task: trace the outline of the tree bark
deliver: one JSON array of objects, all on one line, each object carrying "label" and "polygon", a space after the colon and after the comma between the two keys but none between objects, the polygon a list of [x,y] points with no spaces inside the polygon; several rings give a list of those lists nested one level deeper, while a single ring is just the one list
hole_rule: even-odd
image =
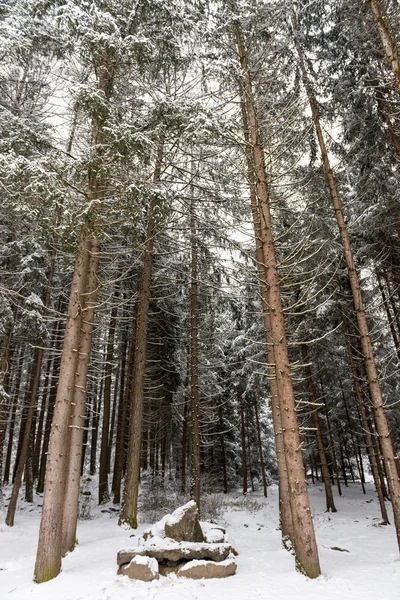
[{"label": "tree bark", "polygon": [[271,398],[271,404],[278,473],[279,511],[283,546],[290,550],[293,546],[294,541],[293,528],[293,523],[289,498],[289,485],[283,437],[281,413],[281,406],[279,401],[273,340],[271,336],[271,317],[268,296],[267,273],[264,258],[263,246],[267,244],[267,239],[263,238],[263,228],[261,228],[261,221],[256,190],[256,176],[254,168],[254,160],[249,127],[246,104],[246,95],[243,89],[241,95],[241,107],[244,135],[252,218],[255,240],[260,293],[268,369],[268,379]]},{"label": "tree bark", "polygon": [[67,467],[67,458],[68,432],[71,404],[73,398],[74,384],[77,363],[81,321],[81,303],[86,281],[88,258],[88,227],[86,221],[82,225],[68,308],[67,324],[65,329],[63,349],[61,357],[60,372],[49,444],[44,492],[43,506],[35,568],[34,579],[39,583],[49,580],[57,576],[61,568],[61,537],[62,517],[65,475]]},{"label": "tree bark", "polygon": [[121,485],[123,465],[124,454],[126,435],[126,431],[128,428],[128,405],[131,392],[135,345],[135,340],[133,336],[130,344],[127,369],[127,373],[125,381],[121,381],[118,416],[116,445],[113,478],[114,504],[119,504],[121,496]]},{"label": "tree bark", "polygon": [[[186,471],[187,457],[188,435],[188,415],[190,403],[190,398],[185,397],[184,404],[184,409],[182,430],[181,449],[181,492],[183,496],[186,492]],[[185,387],[187,390],[188,384],[188,380]]]},{"label": "tree bark", "polygon": [[[325,143],[319,118],[318,106],[313,89],[308,79],[302,52],[295,32],[295,38],[303,80],[306,90],[321,152],[324,169],[335,213],[347,268],[361,343],[362,350],[377,430],[379,436],[387,474],[392,503],[398,545],[400,549],[400,482],[397,471],[394,451],[383,402],[367,321],[361,290],[340,200],[337,191],[334,177]],[[293,27],[295,30],[295,22],[293,18]]]},{"label": "tree bark", "polygon": [[244,386],[240,380],[238,388],[238,400],[240,412],[241,430],[241,446],[242,468],[242,491],[243,495],[246,495],[248,490],[247,471],[247,458],[246,439],[245,424],[244,405],[243,396],[244,390]]},{"label": "tree bark", "polygon": [[[131,528],[137,528],[137,512],[140,472],[141,447],[143,416],[144,383],[146,364],[147,340],[153,258],[153,254],[155,231],[155,215],[156,201],[153,197],[150,203],[143,257],[143,266],[140,280],[134,338],[135,343],[131,397],[131,410],[129,426],[129,435],[126,476],[125,481],[123,499],[119,520],[119,524],[127,523]],[[159,145],[153,179],[154,183],[160,182],[161,169],[164,149],[164,139],[162,138]]]},{"label": "tree bark", "polygon": [[339,473],[337,457],[335,445],[331,423],[329,414],[329,410],[326,396],[324,391],[324,387],[321,375],[320,370],[318,367],[320,384],[321,389],[322,397],[325,407],[325,412],[330,442],[330,451],[332,452],[333,464],[335,475],[339,496],[342,496],[342,492],[341,487]]},{"label": "tree bark", "polygon": [[397,86],[400,90],[400,63],[399,50],[390,30],[382,3],[380,0],[370,0],[369,3],[376,22],[379,33],[386,58],[393,72]]},{"label": "tree bark", "polygon": [[317,447],[321,468],[321,472],[325,490],[326,500],[326,506],[327,512],[337,512],[334,502],[329,470],[327,462],[319,418],[314,383],[312,377],[308,348],[305,344],[301,344],[301,349],[307,383],[310,402],[312,409],[313,419],[316,437]]},{"label": "tree bark", "polygon": [[379,289],[381,294],[383,303],[387,317],[389,326],[391,333],[396,352],[398,360],[400,361],[400,344],[399,339],[394,323],[391,313],[387,297],[380,276],[377,272],[377,277]]},{"label": "tree bark", "polygon": [[[190,497],[196,501],[200,513],[200,495],[201,491],[200,484],[200,417],[199,394],[198,351],[198,249],[196,235],[197,237],[197,222],[194,205],[194,198],[192,197],[190,209],[191,258],[191,276],[190,299],[190,317],[191,323],[190,336],[190,387],[191,391],[190,414],[191,459],[190,468]],[[194,191],[192,187],[192,196]]]},{"label": "tree bark", "polygon": [[320,569],[318,553],[312,520],[305,474],[297,419],[284,322],[274,239],[272,232],[269,199],[269,193],[266,174],[264,151],[261,143],[253,96],[252,84],[246,50],[238,23],[235,23],[235,36],[244,83],[246,108],[254,162],[254,170],[256,177],[256,190],[258,198],[261,221],[262,243],[268,293],[268,301],[271,318],[271,335],[274,348],[277,387],[282,419],[283,437],[289,486],[289,499],[292,513],[296,569],[312,578],[320,576]]},{"label": "tree bark", "polygon": [[15,427],[16,419],[16,412],[18,404],[24,360],[22,350],[19,355],[18,361],[18,365],[16,374],[15,379],[15,383],[13,391],[13,403],[11,411],[10,420],[10,425],[8,435],[8,443],[7,447],[6,460],[4,468],[4,475],[3,479],[4,483],[9,483],[11,460]]},{"label": "tree bark", "polygon": [[267,490],[267,484],[264,461],[263,452],[260,423],[259,418],[257,402],[254,397],[254,407],[256,422],[257,434],[258,446],[260,462],[260,466],[262,477],[263,487],[263,491],[264,497],[268,497]]},{"label": "tree bark", "polygon": [[[112,366],[114,351],[114,343],[116,322],[118,309],[116,304],[112,310],[110,320],[106,359],[105,384],[103,402],[103,414],[102,429],[100,457],[99,476],[99,504],[109,501],[108,478],[108,454],[109,430],[111,398],[111,388]],[[114,294],[115,300],[118,296]]]},{"label": "tree bark", "polygon": [[43,349],[35,349],[35,353],[33,362],[29,387],[29,401],[26,421],[24,430],[23,441],[17,467],[11,496],[8,508],[5,522],[10,527],[14,525],[15,512],[18,500],[18,496],[27,459],[31,438],[31,433],[33,416],[36,409],[36,403],[34,400],[36,397],[39,385],[41,372],[41,358],[43,354]]},{"label": "tree bark", "polygon": [[83,302],[81,325],[80,342],[78,352],[77,368],[74,386],[73,402],[69,427],[69,439],[68,443],[69,451],[67,467],[67,471],[62,518],[62,556],[74,549],[76,541],[76,532],[79,504],[80,480],[82,453],[83,430],[85,418],[85,413],[87,378],[92,342],[93,325],[98,285],[97,275],[99,263],[99,242],[93,239],[89,247],[89,259],[87,281]]},{"label": "tree bark", "polygon": [[3,460],[5,439],[10,406],[9,394],[8,394],[11,360],[13,352],[12,340],[13,330],[10,326],[6,339],[4,350],[1,358],[0,371],[0,503],[2,502],[3,496],[2,486],[3,482]]},{"label": "tree bark", "polygon": [[224,433],[223,416],[222,411],[222,407],[220,404],[219,409],[219,422],[220,432],[221,454],[222,459],[221,461],[223,480],[223,490],[225,494],[228,493],[228,484],[226,464],[226,455],[225,448]]}]

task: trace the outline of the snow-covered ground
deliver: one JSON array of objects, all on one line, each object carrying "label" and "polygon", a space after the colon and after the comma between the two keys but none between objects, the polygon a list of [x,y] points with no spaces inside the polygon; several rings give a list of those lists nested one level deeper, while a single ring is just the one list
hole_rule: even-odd
[{"label": "snow-covered ground", "polygon": [[[239,552],[237,574],[229,579],[192,581],[177,579],[174,574],[151,583],[135,582],[123,576],[116,576],[116,556],[119,549],[136,544],[132,532],[118,527],[116,515],[96,509],[93,519],[80,522],[78,532],[79,546],[63,560],[63,571],[55,580],[39,585],[32,582],[40,515],[36,508],[29,512],[27,505],[17,512],[14,529],[4,525],[4,512],[0,513],[0,600],[222,600],[251,600],[259,598],[278,600],[398,600],[400,596],[400,559],[393,525],[383,527],[379,525],[379,508],[372,486],[368,485],[365,497],[357,484],[344,489],[344,497],[335,497],[337,514],[324,513],[324,495],[321,486],[310,486],[310,493],[323,575],[312,581],[295,572],[293,556],[281,548],[280,534],[277,530],[277,487],[270,488],[268,500],[257,494],[250,494],[244,500],[238,493],[220,498],[226,505],[222,520],[228,529],[229,541],[235,544]],[[142,523],[136,535],[150,525]]]}]

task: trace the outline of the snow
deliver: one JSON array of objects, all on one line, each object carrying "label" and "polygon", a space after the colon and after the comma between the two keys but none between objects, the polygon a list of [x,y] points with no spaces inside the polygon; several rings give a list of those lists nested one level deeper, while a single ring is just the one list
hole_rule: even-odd
[{"label": "snow", "polygon": [[[368,483],[365,497],[357,484],[344,489],[344,497],[335,497],[338,513],[330,514],[324,512],[325,497],[321,486],[309,487],[323,575],[315,580],[309,580],[295,571],[293,557],[281,548],[280,533],[277,529],[277,488],[270,487],[268,500],[257,494],[249,494],[246,499],[238,494],[219,497],[226,507],[223,517],[230,538],[239,551],[237,575],[219,580],[189,580],[170,575],[149,583],[131,580],[127,577],[117,575],[116,555],[119,550],[132,544],[131,531],[118,527],[116,515],[96,509],[95,518],[80,523],[78,528],[79,546],[63,560],[63,571],[57,578],[39,585],[32,582],[40,516],[37,510],[24,503],[23,510],[17,511],[14,529],[4,525],[4,510],[0,515],[0,598],[10,600],[146,600],[175,600],[179,596],[189,600],[219,600],[222,596],[235,600],[264,598],[307,600],[372,600],[399,600],[400,559],[393,525],[383,527],[379,525],[380,519],[379,507],[372,486]],[[150,524],[139,527],[139,534]]]},{"label": "snow", "polygon": [[149,528],[144,531],[143,534],[148,534],[152,537],[163,538],[165,538],[165,524],[168,519],[171,515],[167,514],[161,520],[157,522]]}]

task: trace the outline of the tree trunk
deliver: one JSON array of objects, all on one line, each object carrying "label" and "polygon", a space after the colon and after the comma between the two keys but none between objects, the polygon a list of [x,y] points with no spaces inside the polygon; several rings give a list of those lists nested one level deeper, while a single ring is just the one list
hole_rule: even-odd
[{"label": "tree trunk", "polygon": [[244,405],[243,396],[244,390],[244,386],[240,380],[238,390],[238,399],[240,412],[241,430],[241,446],[242,468],[242,491],[243,495],[247,495],[247,458],[246,439],[245,424]]},{"label": "tree trunk", "polygon": [[[185,398],[184,405],[183,423],[182,428],[181,451],[181,492],[184,496],[186,492],[186,471],[187,457],[188,435],[188,415],[190,403],[190,398]],[[186,389],[188,386],[188,380],[185,387]]]},{"label": "tree trunk", "polygon": [[275,249],[275,244],[272,232],[268,185],[267,183],[264,152],[261,142],[254,104],[251,78],[247,60],[247,56],[239,25],[235,24],[236,41],[244,80],[246,104],[256,179],[256,188],[260,210],[263,252],[268,290],[268,301],[271,318],[271,336],[274,347],[277,386],[281,412],[284,445],[289,483],[289,499],[292,513],[296,567],[301,572],[312,578],[320,576],[320,569],[318,553],[312,520],[305,474],[298,426],[285,330]]},{"label": "tree trunk", "polygon": [[124,451],[126,436],[126,431],[128,428],[128,404],[131,391],[135,344],[135,340],[132,336],[129,352],[127,370],[127,374],[125,380],[121,380],[117,426],[116,446],[115,453],[114,470],[112,487],[114,492],[114,504],[119,504],[121,495],[121,485],[123,465]]},{"label": "tree trunk", "polygon": [[[123,500],[119,520],[119,524],[127,523],[131,528],[137,528],[137,510],[139,486],[143,414],[144,384],[146,361],[148,325],[149,313],[155,230],[155,217],[156,201],[153,197],[150,203],[143,257],[143,266],[140,280],[134,338],[135,342],[132,389],[130,402],[131,406],[131,411],[129,423],[129,434],[126,475],[124,489]],[[160,140],[153,179],[154,183],[159,182],[160,178],[164,147],[164,139]]]},{"label": "tree trunk", "polygon": [[58,575],[61,568],[61,534],[64,488],[67,463],[68,432],[71,404],[73,397],[74,383],[77,363],[81,321],[81,304],[87,275],[88,253],[88,228],[86,220],[81,229],[79,244],[71,288],[60,368],[60,372],[51,431],[47,461],[43,506],[34,576],[36,582],[40,583],[49,580]]},{"label": "tree trunk", "polygon": [[364,400],[359,383],[357,368],[349,338],[349,334],[344,314],[343,316],[342,323],[346,345],[348,358],[352,374],[355,394],[356,399],[361,418],[369,460],[380,507],[383,524],[389,524],[388,516],[384,500],[384,496],[379,475],[378,467],[374,450],[372,437],[365,407]]},{"label": "tree trunk", "polygon": [[341,487],[339,473],[337,457],[334,440],[332,428],[329,415],[329,410],[327,401],[324,390],[320,369],[318,367],[320,384],[321,389],[322,397],[325,407],[325,412],[330,441],[330,450],[332,453],[333,463],[335,474],[336,482],[338,490],[339,496],[342,496],[342,492]]},{"label": "tree trunk", "polygon": [[0,371],[0,505],[2,504],[3,496],[3,463],[4,447],[8,420],[10,407],[10,401],[8,392],[9,384],[11,357],[13,353],[12,338],[13,331],[11,327],[7,336],[3,353],[1,358]]},{"label": "tree trunk", "polygon": [[36,490],[37,493],[43,493],[44,489],[45,476],[47,463],[48,450],[51,430],[51,426],[53,418],[57,391],[57,385],[56,381],[58,381],[60,370],[61,357],[56,355],[53,359],[49,398],[45,425],[44,436],[40,462],[39,475]]},{"label": "tree trunk", "polygon": [[301,344],[301,349],[304,365],[308,389],[309,398],[312,409],[313,419],[315,431],[318,453],[321,466],[321,472],[325,490],[327,512],[337,512],[334,502],[330,477],[321,430],[318,412],[318,408],[314,384],[312,377],[308,348],[305,344]]},{"label": "tree trunk", "polygon": [[250,137],[250,133],[246,105],[246,94],[242,90],[241,97],[241,108],[244,134],[249,186],[253,227],[254,231],[261,303],[263,318],[264,332],[267,358],[269,390],[270,389],[274,436],[276,451],[278,474],[279,505],[280,525],[282,533],[282,542],[284,547],[290,550],[294,545],[293,523],[289,498],[289,485],[283,437],[281,413],[281,406],[279,401],[273,341],[271,335],[271,317],[268,296],[267,273],[264,258],[263,246],[268,242],[263,237],[264,228],[261,228],[261,219],[256,191],[256,176],[254,168],[254,160]]},{"label": "tree trunk", "polygon": [[14,525],[15,512],[18,500],[18,496],[27,459],[31,440],[31,433],[33,416],[36,409],[36,402],[32,399],[36,398],[40,380],[41,370],[41,359],[44,351],[40,348],[35,350],[34,358],[31,373],[31,379],[29,385],[29,401],[26,422],[24,430],[23,441],[17,467],[11,496],[8,508],[5,522],[10,527]]},{"label": "tree trunk", "polygon": [[[111,392],[112,363],[113,361],[115,331],[118,308],[116,304],[112,310],[110,320],[106,359],[105,384],[103,406],[103,415],[99,474],[99,504],[109,501],[108,478],[108,451],[110,414]],[[118,295],[114,294],[116,300]]]},{"label": "tree trunk", "polygon": [[98,285],[98,279],[97,275],[99,263],[99,242],[92,239],[89,249],[89,258],[87,282],[84,297],[84,303],[82,313],[80,342],[78,352],[77,370],[74,385],[74,394],[69,429],[69,453],[67,467],[67,475],[64,496],[62,523],[62,556],[73,550],[76,542],[76,532],[79,504],[80,480],[82,453],[83,431],[85,416],[87,377],[92,344],[93,325]]},{"label": "tree trunk", "polygon": [[345,409],[347,420],[348,428],[350,435],[354,454],[356,461],[363,493],[364,494],[366,493],[365,486],[364,476],[362,466],[362,461],[360,457],[359,447],[356,442],[354,435],[353,428],[344,393],[343,386],[342,387],[342,397]]},{"label": "tree trunk", "polygon": [[3,481],[8,484],[9,482],[11,460],[15,427],[16,419],[16,412],[18,404],[21,381],[24,362],[22,350],[19,355],[17,371],[15,378],[15,383],[13,391],[13,403],[11,411],[10,420],[10,425],[8,435],[8,443],[7,447],[6,460],[4,470],[4,476]]},{"label": "tree trunk", "polygon": [[[197,229],[197,221],[194,206],[194,198],[192,197],[190,209],[191,256],[191,274],[190,307],[191,338],[190,347],[190,385],[191,391],[190,414],[191,455],[190,474],[190,497],[196,501],[200,513],[200,417],[199,394],[198,351],[198,264]],[[194,191],[192,186],[192,195],[193,197]]]},{"label": "tree trunk", "polygon": [[223,490],[225,494],[228,493],[228,482],[227,478],[226,459],[225,445],[224,436],[224,431],[223,420],[222,407],[220,404],[219,409],[219,419],[220,433],[221,453],[221,457],[222,457],[221,461],[223,480]]},{"label": "tree trunk", "polygon": [[267,485],[264,460],[261,435],[261,431],[259,419],[258,408],[256,399],[254,397],[254,407],[256,422],[257,434],[258,446],[260,462],[260,467],[262,476],[263,486],[263,491],[264,497],[267,497]]},{"label": "tree trunk", "polygon": [[398,48],[394,38],[390,30],[385,13],[385,10],[380,0],[370,0],[370,6],[375,19],[387,61],[391,67],[394,75],[397,87],[400,89],[400,60]]},{"label": "tree trunk", "polygon": [[103,394],[104,376],[104,372],[103,372],[100,379],[100,383],[96,381],[93,386],[93,394],[92,417],[91,431],[90,452],[90,463],[89,472],[92,477],[96,474],[97,466],[97,448],[99,428],[100,413],[101,401]]},{"label": "tree trunk", "polygon": [[388,483],[392,502],[397,541],[400,549],[400,482],[397,471],[394,451],[383,402],[365,311],[357,272],[354,263],[352,251],[343,213],[327,151],[320,123],[317,102],[306,72],[302,52],[296,36],[295,37],[303,79],[307,93],[321,152],[322,159],[342,243],[354,305],[367,377],[377,430],[379,436],[388,479]]},{"label": "tree trunk", "polygon": [[400,344],[398,334],[396,330],[386,294],[380,276],[377,272],[377,278],[378,284],[382,298],[383,303],[387,317],[389,326],[392,336],[393,341],[395,348],[398,360],[400,361]]}]

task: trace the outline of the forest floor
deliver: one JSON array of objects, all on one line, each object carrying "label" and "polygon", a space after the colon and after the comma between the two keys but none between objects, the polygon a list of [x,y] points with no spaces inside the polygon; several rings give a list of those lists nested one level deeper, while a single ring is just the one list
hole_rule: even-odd
[{"label": "forest floor", "polygon": [[228,579],[191,581],[179,579],[173,574],[150,583],[137,582],[116,574],[116,556],[119,549],[136,545],[135,538],[149,523],[141,525],[133,538],[130,531],[117,526],[117,514],[111,507],[92,507],[90,519],[80,521],[78,532],[79,543],[74,551],[64,559],[62,572],[55,580],[39,585],[32,582],[40,516],[39,508],[22,503],[16,515],[15,526],[9,529],[4,523],[4,511],[0,511],[0,600],[222,600],[247,600],[259,598],[272,598],[276,600],[375,600],[398,600],[400,592],[400,559],[393,525],[381,527],[378,503],[371,484],[367,484],[367,494],[363,495],[359,485],[353,484],[343,490],[343,497],[335,497],[337,514],[324,513],[324,494],[321,485],[310,486],[310,495],[323,574],[317,580],[309,580],[295,571],[293,556],[281,548],[281,537],[278,528],[277,486],[271,486],[267,500],[258,493],[249,493],[245,498],[238,493],[208,496],[207,501],[219,515],[218,521],[227,526],[229,539],[239,550],[237,575]]}]

